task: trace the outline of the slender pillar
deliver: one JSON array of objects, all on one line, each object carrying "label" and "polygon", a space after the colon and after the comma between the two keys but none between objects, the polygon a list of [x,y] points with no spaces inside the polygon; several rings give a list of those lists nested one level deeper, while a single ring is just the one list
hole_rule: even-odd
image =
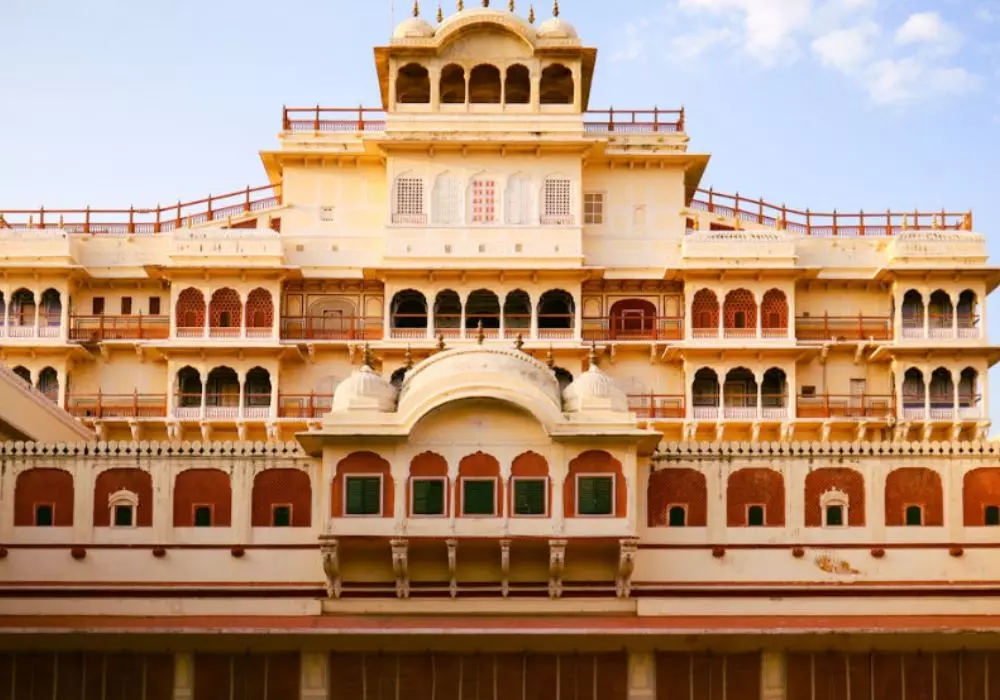
[{"label": "slender pillar", "polygon": [[238,401],[237,418],[244,418],[247,412],[246,407],[246,382],[245,375],[240,374],[238,376],[239,386]]},{"label": "slender pillar", "polygon": [[35,313],[34,321],[33,336],[31,337],[38,338],[39,336],[39,332],[40,316],[42,312],[42,296],[36,292],[34,309]]},{"label": "slender pillar", "polygon": [[954,373],[952,374],[953,392],[953,403],[954,407],[953,420],[959,420],[961,411],[960,404],[960,396],[959,389],[961,380],[961,376],[959,373],[958,381],[955,381]]},{"label": "slender pillar", "polygon": [[329,696],[328,657],[325,653],[303,652],[301,656],[301,681],[300,685],[301,691],[300,700],[327,700]]},{"label": "slender pillar", "polygon": [[932,375],[928,374],[926,366],[924,370],[923,376],[925,396],[924,407],[924,421],[930,420],[931,416],[930,386],[931,384]]},{"label": "slender pillar", "polygon": [[628,652],[628,700],[654,700],[656,696],[656,665],[654,652]]},{"label": "slender pillar", "polygon": [[240,338],[247,338],[247,305],[245,300],[241,299],[241,306],[240,333]]},{"label": "slender pillar", "polygon": [[204,318],[203,334],[206,339],[210,336],[210,318],[211,290],[202,288],[202,291],[205,311]]},{"label": "slender pillar", "polygon": [[189,653],[177,652],[174,656],[174,686],[172,700],[192,700],[193,696],[193,678],[194,674],[193,663],[193,655]]},{"label": "slender pillar", "polygon": [[930,330],[929,307],[929,297],[926,297],[927,301],[923,302],[923,339],[929,339],[930,335],[929,330]]},{"label": "slender pillar", "polygon": [[279,391],[278,381],[279,379],[280,370],[271,374],[271,385],[270,402],[268,414],[269,418],[273,419],[278,417]]},{"label": "slender pillar", "polygon": [[538,322],[538,307],[537,302],[532,304],[531,309],[530,332],[531,339],[537,339],[539,335]]},{"label": "slender pillar", "polygon": [[61,295],[60,323],[59,336],[64,342],[68,339],[69,331],[70,296],[68,286],[64,294]]},{"label": "slender pillar", "polygon": [[957,302],[949,295],[949,299],[951,300],[952,316],[952,337],[956,340],[959,336],[958,307]]},{"label": "slender pillar", "polygon": [[4,302],[3,313],[3,325],[0,329],[0,337],[4,337],[8,335],[9,319],[11,304],[10,290],[8,286],[2,289],[2,297]]},{"label": "slender pillar", "polygon": [[784,653],[780,652],[765,651],[762,655],[761,694],[761,700],[785,700],[787,696],[785,684],[785,668],[786,662]]}]

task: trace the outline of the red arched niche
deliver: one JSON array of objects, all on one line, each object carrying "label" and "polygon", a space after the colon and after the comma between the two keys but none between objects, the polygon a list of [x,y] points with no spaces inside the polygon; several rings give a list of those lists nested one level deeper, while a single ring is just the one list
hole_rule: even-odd
[{"label": "red arched niche", "polygon": [[176,326],[182,328],[203,328],[205,321],[205,301],[202,292],[194,288],[187,288],[179,293],[176,306]]},{"label": "red arched niche", "polygon": [[842,468],[823,468],[812,471],[805,477],[805,527],[822,527],[823,519],[821,499],[824,494],[830,491],[840,491],[848,497],[847,525],[851,527],[865,527],[865,486],[863,474],[852,469]]},{"label": "red arched niche", "polygon": [[413,458],[410,465],[410,476],[407,486],[407,509],[412,509],[413,498],[412,493],[412,483],[414,478],[439,478],[444,480],[444,516],[449,516],[451,512],[450,507],[450,490],[448,486],[448,467],[447,460],[441,455],[431,452],[425,452]]},{"label": "red arched niche", "polygon": [[212,508],[212,527],[227,527],[231,525],[231,506],[232,498],[230,477],[226,472],[215,469],[189,469],[178,474],[175,481],[173,500],[174,527],[193,527],[195,523],[195,506],[208,506]]},{"label": "red arched niche", "polygon": [[226,287],[216,290],[212,295],[209,306],[210,326],[214,328],[239,328],[242,322],[242,304],[238,293],[234,289]]},{"label": "red arched niche", "polygon": [[727,293],[724,304],[725,329],[738,329],[755,330],[757,323],[757,306],[753,293],[743,287]]},{"label": "red arched niche", "polygon": [[310,478],[307,472],[298,469],[284,468],[273,468],[260,472],[255,476],[252,489],[252,509],[251,518],[253,527],[269,527],[273,525],[273,510],[275,506],[290,506],[291,512],[290,527],[310,527],[312,499]]},{"label": "red arched niche", "polygon": [[367,476],[382,475],[382,518],[394,518],[394,486],[391,474],[389,462],[376,453],[363,451],[350,454],[338,463],[332,487],[332,517],[344,517],[345,476]]},{"label": "red arched niche", "polygon": [[502,505],[505,501],[503,490],[503,484],[500,478],[500,464],[492,455],[480,452],[462,458],[459,465],[459,479],[455,485],[454,494],[455,511],[457,515],[462,515],[462,478],[496,478],[495,499],[495,514],[497,518],[503,515]]},{"label": "red arched niche", "polygon": [[720,311],[717,295],[711,289],[701,289],[695,295],[692,304],[692,328],[699,330],[717,330],[719,326]]},{"label": "red arched niche", "polygon": [[732,473],[729,478],[727,488],[727,523],[729,527],[747,527],[747,512],[750,505],[764,505],[765,515],[764,526],[769,527],[783,527],[785,523],[785,498],[783,478],[780,472],[766,468],[746,468]]},{"label": "red arched niche", "polygon": [[52,505],[53,527],[69,527],[73,526],[74,510],[74,486],[72,473],[64,470],[51,468],[33,468],[19,473],[15,483],[14,506],[14,526],[35,526],[35,513],[37,505]]},{"label": "red arched niche", "polygon": [[610,315],[610,339],[621,338],[652,338],[655,328],[657,314],[656,307],[651,301],[643,299],[627,299],[616,302],[611,308]]},{"label": "red arched niche", "polygon": [[109,527],[111,523],[111,511],[109,505],[109,499],[111,495],[123,490],[133,492],[138,500],[135,518],[136,527],[151,527],[153,516],[153,497],[152,478],[150,473],[137,468],[115,468],[101,472],[95,481],[94,498],[93,523],[95,527]]},{"label": "red arched niche", "polygon": [[676,505],[684,506],[686,510],[686,522],[689,527],[705,527],[707,523],[707,488],[705,475],[695,469],[685,468],[665,468],[650,474],[647,490],[647,521],[649,527],[665,527],[669,523],[669,507]]},{"label": "red arched niche", "polygon": [[274,318],[274,307],[270,292],[262,288],[256,288],[250,292],[247,299],[246,306],[246,324],[247,328],[251,328],[264,329],[272,327]]},{"label": "red arched niche", "polygon": [[988,506],[1000,506],[1000,468],[993,467],[989,468],[980,468],[969,472],[965,475],[963,483],[963,501],[964,523],[966,527],[981,527],[986,525],[985,511]]},{"label": "red arched niche", "polygon": [[906,510],[908,506],[923,506],[923,526],[943,526],[943,495],[941,479],[939,473],[927,468],[900,468],[890,473],[886,479],[885,496],[885,514],[887,526],[906,526]]},{"label": "red arched niche", "polygon": [[[553,497],[549,472],[549,466],[545,457],[530,451],[517,456],[512,463],[511,477],[545,479],[548,498],[546,505],[546,513],[552,514],[552,501]],[[512,501],[514,496],[512,487],[507,496],[507,512],[514,515],[514,505]]]},{"label": "red arched niche", "polygon": [[763,330],[786,330],[789,326],[789,312],[787,298],[784,291],[777,289],[771,289],[764,295],[761,305],[761,324]]},{"label": "red arched niche", "polygon": [[577,517],[576,509],[576,480],[578,475],[597,474],[612,474],[615,478],[615,517],[626,517],[627,511],[627,493],[621,463],[605,451],[594,450],[582,453],[570,462],[568,473],[564,487],[564,513],[566,518]]}]

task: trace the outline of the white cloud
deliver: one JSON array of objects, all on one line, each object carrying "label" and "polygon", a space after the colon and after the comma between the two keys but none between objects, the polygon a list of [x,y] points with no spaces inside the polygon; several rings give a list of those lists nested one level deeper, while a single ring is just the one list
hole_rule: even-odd
[{"label": "white cloud", "polygon": [[868,60],[872,54],[872,40],[880,34],[880,28],[875,22],[867,21],[855,27],[844,29],[835,30],[817,37],[812,43],[812,49],[824,66],[835,68],[844,72],[851,72]]},{"label": "white cloud", "polygon": [[812,0],[678,0],[679,7],[690,12],[707,12],[726,17],[734,15],[742,26],[746,52],[764,65],[773,65],[794,60],[796,53],[795,34],[809,23],[812,13]]},{"label": "white cloud", "polygon": [[880,104],[906,103],[943,95],[957,96],[978,90],[982,84],[982,78],[960,67],[936,67],[917,57],[908,57],[896,60],[888,59],[878,61],[871,65],[864,79],[865,86],[872,100]]},{"label": "white cloud", "polygon": [[739,38],[736,32],[728,28],[718,28],[685,34],[674,38],[670,41],[669,58],[680,61],[690,61],[698,58],[711,49],[721,44],[734,44],[738,42]]},{"label": "white cloud", "polygon": [[643,29],[649,24],[648,20],[643,19],[635,22],[631,22],[627,24],[624,30],[624,42],[622,47],[612,55],[611,59],[613,62],[630,61],[637,59],[645,52],[645,42]]},{"label": "white cloud", "polygon": [[902,46],[917,46],[925,48],[941,53],[953,53],[959,49],[962,41],[962,35],[956,28],[944,21],[937,12],[924,12],[910,15],[904,23],[897,31],[895,37],[896,43]]}]

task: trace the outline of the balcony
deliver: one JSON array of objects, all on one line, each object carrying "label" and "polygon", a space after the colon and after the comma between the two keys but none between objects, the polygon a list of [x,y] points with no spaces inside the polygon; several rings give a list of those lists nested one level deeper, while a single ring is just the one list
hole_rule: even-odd
[{"label": "balcony", "polygon": [[367,340],[380,340],[383,336],[383,319],[379,317],[310,316],[284,316],[281,320],[281,339],[288,340],[348,341]]},{"label": "balcony", "polygon": [[790,418],[787,397],[783,395],[769,394],[762,395],[752,394],[728,393],[723,396],[706,394],[696,394],[693,398],[693,409],[691,417],[695,420],[708,421],[728,420],[735,421],[784,421]]},{"label": "balcony", "polygon": [[982,338],[981,324],[978,316],[965,314],[951,315],[940,315],[931,313],[927,316],[926,323],[922,315],[904,314],[901,334],[902,340],[977,340]]},{"label": "balcony", "polygon": [[62,337],[61,313],[46,314],[40,313],[36,325],[34,313],[29,317],[19,318],[12,316],[7,319],[5,326],[0,318],[0,338],[19,339],[53,339]]},{"label": "balcony", "polygon": [[950,422],[958,420],[969,421],[978,420],[984,418],[982,399],[978,396],[960,396],[957,403],[952,395],[931,395],[926,404],[923,396],[904,394],[903,403],[903,418],[909,421],[924,422],[943,421]]},{"label": "balcony", "polygon": [[798,397],[797,412],[798,419],[832,419],[859,420],[863,419],[886,420],[895,415],[895,397],[891,395],[876,395],[862,394],[852,395],[830,394],[803,394]]},{"label": "balcony", "polygon": [[582,336],[584,341],[606,341],[633,342],[682,340],[684,336],[684,317],[664,317],[619,315],[610,317],[594,317],[584,318]]},{"label": "balcony", "polygon": [[70,341],[85,343],[96,343],[109,341],[165,339],[169,337],[170,320],[168,316],[157,315],[149,316],[136,315],[118,316],[96,315],[75,315],[70,317]]},{"label": "balcony", "polygon": [[67,410],[75,417],[95,419],[122,419],[165,418],[167,414],[167,396],[163,394],[104,394],[103,393],[74,395],[67,398]]},{"label": "balcony", "polygon": [[172,417],[182,420],[220,420],[227,421],[250,420],[265,420],[271,417],[271,394],[248,393],[241,402],[240,394],[227,392],[223,393],[211,392],[203,394],[181,393],[177,395]]},{"label": "balcony", "polygon": [[330,412],[332,406],[333,394],[324,394],[311,393],[307,394],[279,394],[278,403],[278,417],[288,419],[318,419]]},{"label": "balcony", "polygon": [[796,317],[796,336],[798,340],[810,342],[876,340],[887,341],[893,339],[893,319],[889,316],[868,316],[861,314],[857,316],[831,316],[813,317],[805,315]]},{"label": "balcony", "polygon": [[755,341],[790,341],[789,329],[777,327],[767,328],[738,328],[734,327],[720,328],[713,327],[709,328],[691,328],[691,338],[697,340]]},{"label": "balcony", "polygon": [[679,420],[686,418],[685,395],[672,395],[642,394],[642,395],[628,395],[629,410],[641,419],[654,419]]}]

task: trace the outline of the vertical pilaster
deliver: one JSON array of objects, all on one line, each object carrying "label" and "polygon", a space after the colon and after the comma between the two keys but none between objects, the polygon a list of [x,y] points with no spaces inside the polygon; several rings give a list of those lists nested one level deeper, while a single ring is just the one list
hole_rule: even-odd
[{"label": "vertical pilaster", "polygon": [[94,530],[93,526],[94,500],[94,484],[96,477],[95,465],[89,457],[80,456],[76,460],[74,471],[74,503],[73,526],[74,540],[78,543],[87,543],[92,541]]},{"label": "vertical pilaster", "polygon": [[207,338],[210,336],[211,300],[212,296],[210,288],[202,288],[202,293],[205,307],[203,333],[203,337]]},{"label": "vertical pilaster", "polygon": [[718,469],[711,469],[706,471],[707,520],[707,533],[709,542],[714,543],[724,542],[727,525],[727,513],[725,485],[729,475],[729,466],[723,466]]},{"label": "vertical pilaster", "polygon": [[325,700],[329,697],[328,658],[324,653],[304,652],[301,655],[301,681],[300,685],[301,691],[300,700]]},{"label": "vertical pilaster", "polygon": [[[69,338],[69,333],[70,295],[68,285],[61,297],[60,322],[60,331],[59,336],[64,342]],[[60,402],[60,406],[65,405]]]},{"label": "vertical pilaster", "polygon": [[783,652],[764,651],[762,655],[761,692],[761,700],[785,700],[786,696],[785,669],[785,656]]},{"label": "vertical pilaster", "polygon": [[248,543],[251,538],[251,519],[252,487],[254,476],[251,464],[242,460],[238,460],[233,463],[231,478],[233,495],[232,512],[232,532],[238,543]]},{"label": "vertical pilaster", "polygon": [[653,652],[633,652],[628,654],[628,700],[655,700],[656,692],[655,656]]},{"label": "vertical pilaster", "polygon": [[182,652],[177,652],[174,656],[174,687],[172,696],[173,700],[192,700],[193,696],[193,654]]}]

